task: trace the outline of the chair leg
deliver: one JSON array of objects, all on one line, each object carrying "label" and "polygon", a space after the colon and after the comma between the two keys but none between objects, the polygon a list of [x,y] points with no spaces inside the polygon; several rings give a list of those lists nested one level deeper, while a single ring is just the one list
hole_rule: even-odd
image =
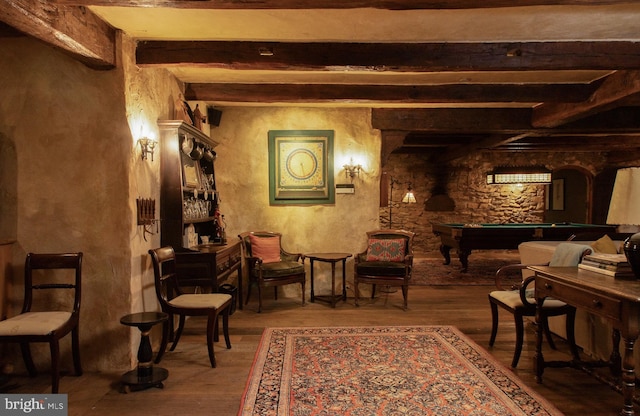
[{"label": "chair leg", "polygon": [[303,281],[301,282],[302,290],[302,304],[304,307],[305,303],[305,281]]},{"label": "chair leg", "polygon": [[218,312],[216,311],[209,315],[207,323],[207,345],[210,362],[212,368],[216,368],[216,363],[215,359],[214,350],[213,340],[215,323],[218,318]]},{"label": "chair leg", "polygon": [[231,349],[231,344],[229,334],[229,314],[231,306],[230,304],[223,312],[223,332],[226,344],[227,349]]},{"label": "chair leg", "polygon": [[[163,327],[162,338],[160,348],[156,356],[155,362],[156,364],[160,363],[161,360],[165,352],[169,339],[169,331],[170,327],[169,320],[168,320],[163,323]],[[169,319],[172,320],[174,316],[170,315],[169,314]]]},{"label": "chair leg", "polygon": [[556,347],[552,337],[552,335],[550,331],[548,321],[548,317],[545,315],[543,315],[541,324],[543,325],[543,329],[548,342],[551,348],[551,349],[556,350]]},{"label": "chair leg", "polygon": [[80,356],[79,328],[77,325],[72,331],[72,351],[74,368],[76,376],[81,376],[83,373]]},{"label": "chair leg", "polygon": [[51,366],[52,394],[57,394],[59,390],[59,384],[60,372],[59,365],[60,357],[59,344],[57,339],[50,341],[51,362]]},{"label": "chair leg", "polygon": [[408,285],[403,285],[402,288],[404,303],[403,311],[404,310],[405,312],[408,308]]},{"label": "chair leg", "polygon": [[25,365],[31,377],[35,377],[38,373],[33,361],[29,345],[28,343],[20,343],[20,347]]},{"label": "chair leg", "polygon": [[277,288],[279,287],[275,286],[274,287],[274,299],[277,300],[278,298],[278,293]]},{"label": "chair leg", "polygon": [[516,342],[514,354],[512,362],[511,367],[516,368],[520,357],[523,344],[524,334],[524,328],[523,317],[521,313],[515,312],[514,317],[516,329]]},{"label": "chair leg", "polygon": [[217,317],[214,324],[214,333],[213,338],[214,342],[218,342],[219,340],[219,320]]},{"label": "chair leg", "polygon": [[371,299],[374,299],[375,292],[376,288],[376,286],[374,283],[372,286],[372,290]]},{"label": "chair leg", "polygon": [[259,302],[258,313],[261,313],[262,307],[262,292],[261,287],[262,286],[258,285],[258,294]]},{"label": "chair leg", "polygon": [[[252,285],[253,287],[254,283],[250,277],[249,278],[246,300],[245,299],[245,304],[246,306],[249,302],[250,297],[251,293]],[[241,300],[241,295],[240,298]]]},{"label": "chair leg", "polygon": [[489,300],[491,309],[492,321],[492,325],[491,334],[489,342],[489,346],[493,346],[495,342],[496,337],[498,328],[498,308],[496,304],[491,301],[491,297],[489,297]]},{"label": "chair leg", "polygon": [[185,322],[185,315],[180,315],[179,322],[179,326],[177,331],[172,345],[170,349],[170,351],[174,351],[177,345],[183,331]]}]

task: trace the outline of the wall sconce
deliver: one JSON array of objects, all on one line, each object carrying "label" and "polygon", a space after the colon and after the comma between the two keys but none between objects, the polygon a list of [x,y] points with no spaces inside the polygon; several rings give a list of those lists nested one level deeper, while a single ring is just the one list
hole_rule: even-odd
[{"label": "wall sconce", "polygon": [[352,183],[355,176],[359,176],[360,171],[362,170],[362,166],[359,164],[355,165],[353,161],[352,157],[349,164],[342,165],[345,170],[345,175],[346,177],[350,177]]},{"label": "wall sconce", "polygon": [[552,172],[543,166],[522,166],[518,167],[510,166],[503,166],[501,167],[497,167],[491,172],[487,173],[487,184],[550,184]]},{"label": "wall sconce", "polygon": [[407,191],[402,200],[403,203],[409,203],[409,204],[417,202],[412,188],[411,182],[409,182]]},{"label": "wall sconce", "polygon": [[153,161],[154,150],[158,142],[150,138],[144,137],[138,140],[141,150],[141,159],[145,161],[150,153],[151,157],[151,161]]}]

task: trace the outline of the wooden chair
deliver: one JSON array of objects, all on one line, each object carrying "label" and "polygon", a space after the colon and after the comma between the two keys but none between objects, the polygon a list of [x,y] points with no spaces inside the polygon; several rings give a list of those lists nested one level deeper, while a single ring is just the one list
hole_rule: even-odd
[{"label": "wooden chair", "polygon": [[232,299],[231,295],[218,293],[192,294],[183,294],[180,289],[175,271],[175,252],[171,246],[148,250],[153,263],[156,294],[162,311],[169,315],[169,320],[163,324],[163,334],[160,349],[156,357],[155,363],[159,363],[165,351],[170,335],[170,330],[174,315],[179,315],[179,327],[174,337],[170,352],[175,349],[183,331],[186,316],[207,316],[207,345],[211,367],[216,367],[213,342],[217,341],[218,325],[218,316],[222,312],[223,324],[223,330],[227,349],[231,348],[228,329],[229,312]]},{"label": "wooden chair", "polygon": [[355,255],[354,278],[355,306],[359,306],[359,283],[365,283],[372,284],[372,299],[374,298],[376,285],[393,286],[401,286],[404,300],[403,309],[406,310],[408,306],[407,298],[413,263],[413,240],[415,233],[403,230],[377,230],[367,232],[368,243],[367,250]]},{"label": "wooden chair", "polygon": [[[502,267],[496,272],[495,283],[498,290],[490,292],[488,296],[492,315],[492,328],[489,345],[493,346],[496,338],[498,327],[498,306],[514,315],[516,331],[516,342],[514,354],[511,365],[513,368],[517,367],[522,348],[524,335],[524,326],[523,317],[534,317],[536,313],[536,305],[533,284],[535,280],[535,276],[528,277],[515,287],[508,290],[503,287],[501,280],[506,273],[514,271],[521,271],[529,266],[524,264],[515,264]],[[567,339],[574,359],[579,360],[579,354],[575,342],[574,325],[576,311],[574,307],[556,299],[547,298],[543,304],[541,320],[546,337],[551,348],[556,349],[548,324],[548,317],[566,315],[566,327]],[[584,255],[591,253],[591,248],[587,245],[568,243],[560,243],[556,249],[553,257],[547,265],[554,266],[577,266]]]},{"label": "wooden chair", "polygon": [[[29,253],[26,258],[24,287],[25,291],[24,302],[20,314],[0,322],[0,343],[19,342],[24,361],[30,376],[37,376],[37,371],[32,358],[29,344],[35,342],[49,342],[51,357],[52,394],[58,393],[59,389],[60,370],[59,365],[60,359],[59,340],[71,332],[72,355],[75,375],[83,375],[80,357],[79,328],[79,320],[81,300],[82,262],[83,253],[78,253],[44,254]],[[48,310],[47,305],[51,303],[53,290],[57,293],[72,291],[72,304],[65,310]],[[55,299],[55,305],[64,305],[69,297],[64,294],[62,299]],[[73,271],[73,276],[69,277],[69,271]]]},{"label": "wooden chair", "polygon": [[258,312],[262,311],[262,287],[274,287],[274,294],[277,301],[277,286],[300,283],[302,288],[302,305],[305,305],[305,293],[306,275],[303,263],[298,262],[302,257],[302,253],[290,253],[283,249],[281,243],[282,233],[263,231],[251,231],[242,233],[238,236],[241,241],[249,279],[248,291],[245,305],[249,302],[252,286],[257,284],[259,301]]}]

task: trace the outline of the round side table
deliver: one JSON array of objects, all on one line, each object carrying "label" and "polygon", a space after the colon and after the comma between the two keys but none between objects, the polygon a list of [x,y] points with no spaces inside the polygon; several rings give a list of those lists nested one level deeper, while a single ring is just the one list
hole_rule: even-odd
[{"label": "round side table", "polygon": [[168,320],[168,314],[161,312],[142,312],[128,315],[121,318],[120,323],[124,325],[137,327],[141,332],[141,338],[137,356],[138,361],[137,368],[126,373],[122,376],[121,380],[124,386],[124,393],[131,391],[140,390],[152,387],[163,388],[163,382],[168,376],[168,370],[158,367],[153,367],[153,353],[149,337],[150,331],[154,325]]}]

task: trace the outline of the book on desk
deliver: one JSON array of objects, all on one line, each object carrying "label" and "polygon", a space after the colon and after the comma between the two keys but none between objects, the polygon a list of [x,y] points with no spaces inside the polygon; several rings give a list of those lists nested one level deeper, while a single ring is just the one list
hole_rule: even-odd
[{"label": "book on desk", "polygon": [[595,254],[586,255],[578,266],[579,268],[599,273],[610,276],[619,277],[630,277],[634,276],[632,269],[624,254],[616,254],[594,253]]}]

